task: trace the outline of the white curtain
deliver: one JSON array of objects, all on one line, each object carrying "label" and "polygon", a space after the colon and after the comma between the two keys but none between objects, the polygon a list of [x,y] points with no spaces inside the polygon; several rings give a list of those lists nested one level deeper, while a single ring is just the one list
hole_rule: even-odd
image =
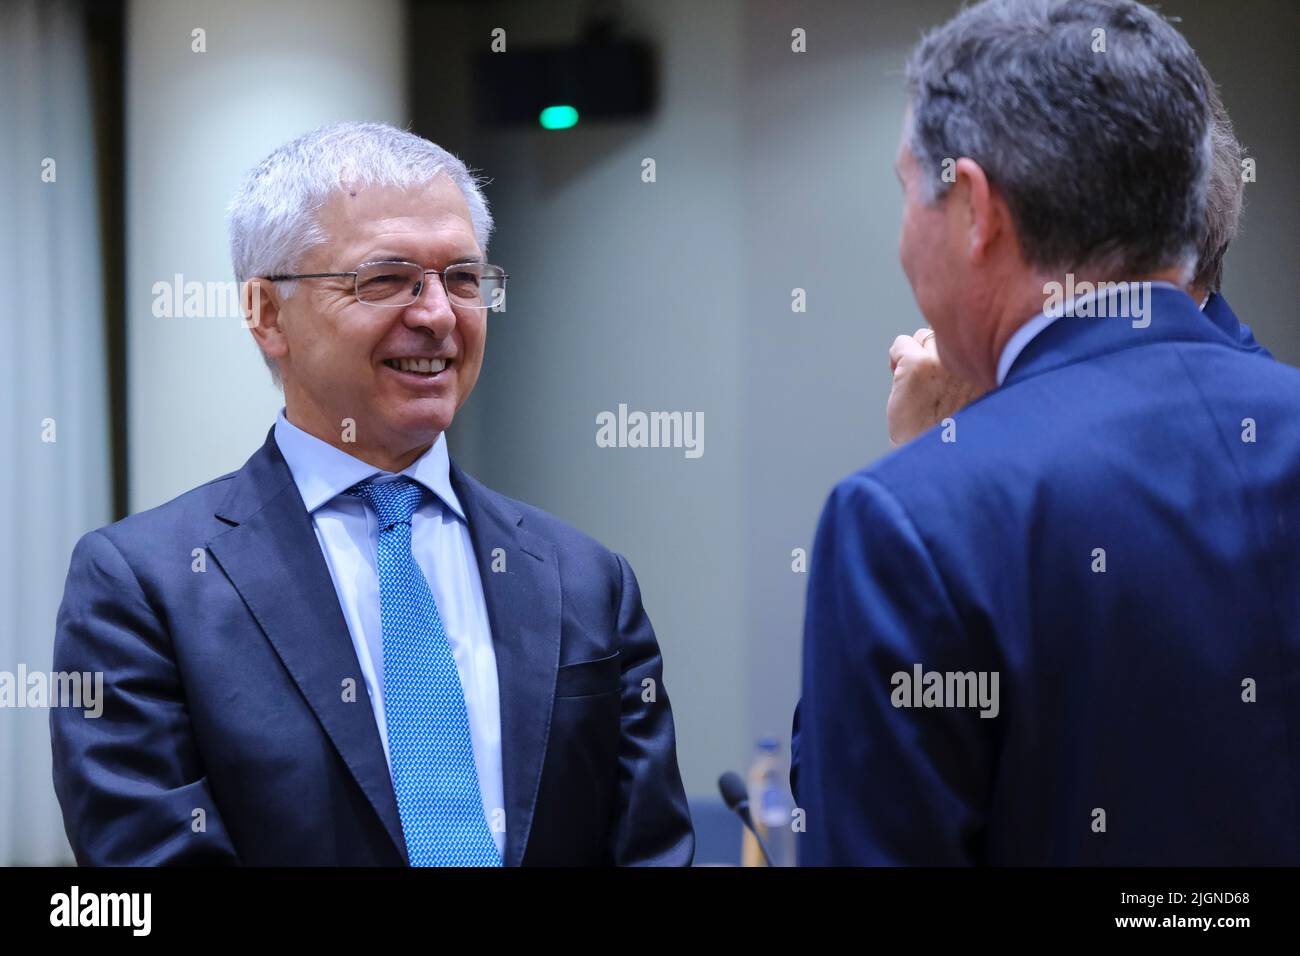
[{"label": "white curtain", "polygon": [[[103,286],[94,129],[87,52],[80,6],[66,0],[0,0],[0,265],[0,390],[5,402],[0,429],[0,671],[50,671],[56,614],[73,545],[81,534],[110,520],[110,480]],[[48,709],[0,708],[0,865],[72,863],[52,785]]]}]

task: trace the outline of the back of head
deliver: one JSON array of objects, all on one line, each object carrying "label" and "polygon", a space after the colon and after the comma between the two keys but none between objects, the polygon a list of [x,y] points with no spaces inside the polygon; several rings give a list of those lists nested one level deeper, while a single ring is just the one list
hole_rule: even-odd
[{"label": "back of head", "polygon": [[1026,263],[1051,274],[1088,270],[1119,278],[1179,267],[1190,277],[1203,224],[1209,166],[1209,110],[1204,72],[1186,40],[1158,14],[1133,0],[988,0],[970,7],[924,37],[910,59],[907,69],[912,115],[910,147],[936,200],[948,189],[941,174],[945,159],[968,157],[976,161],[1007,202]]},{"label": "back of head", "polygon": [[1205,212],[1200,237],[1196,270],[1191,285],[1199,295],[1218,291],[1222,283],[1224,257],[1229,246],[1237,235],[1243,205],[1244,185],[1241,175],[1243,150],[1235,135],[1230,117],[1213,81],[1206,72],[1205,80],[1211,116],[1211,169],[1208,183]]}]

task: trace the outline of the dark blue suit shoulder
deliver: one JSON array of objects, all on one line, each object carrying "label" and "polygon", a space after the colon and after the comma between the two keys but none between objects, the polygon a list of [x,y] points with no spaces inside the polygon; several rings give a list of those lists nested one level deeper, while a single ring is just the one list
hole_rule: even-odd
[{"label": "dark blue suit shoulder", "polygon": [[213,516],[228,493],[229,483],[238,473],[231,472],[208,481],[156,506],[137,512],[97,529],[118,545],[149,540],[159,535],[174,535],[179,529],[204,528],[214,522],[221,527]]}]

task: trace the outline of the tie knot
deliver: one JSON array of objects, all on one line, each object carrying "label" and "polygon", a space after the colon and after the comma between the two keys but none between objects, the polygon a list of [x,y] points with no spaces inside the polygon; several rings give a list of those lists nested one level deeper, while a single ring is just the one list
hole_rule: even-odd
[{"label": "tie knot", "polygon": [[345,493],[368,501],[378,517],[381,525],[381,531],[401,523],[409,523],[422,498],[423,492],[422,486],[407,477],[401,477],[396,480],[381,483],[368,479],[351,486]]}]

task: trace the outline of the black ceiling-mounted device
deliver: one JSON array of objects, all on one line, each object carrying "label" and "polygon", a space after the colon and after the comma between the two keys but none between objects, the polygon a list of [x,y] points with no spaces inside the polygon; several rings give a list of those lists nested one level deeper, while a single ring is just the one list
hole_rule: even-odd
[{"label": "black ceiling-mounted device", "polygon": [[594,121],[641,119],[653,113],[656,97],[655,59],[651,46],[643,41],[613,38],[613,20],[590,21],[580,40],[572,45],[515,49],[508,45],[505,51],[480,53],[475,64],[475,78],[480,118],[489,125],[510,126],[528,125],[550,129],[563,129]]}]

